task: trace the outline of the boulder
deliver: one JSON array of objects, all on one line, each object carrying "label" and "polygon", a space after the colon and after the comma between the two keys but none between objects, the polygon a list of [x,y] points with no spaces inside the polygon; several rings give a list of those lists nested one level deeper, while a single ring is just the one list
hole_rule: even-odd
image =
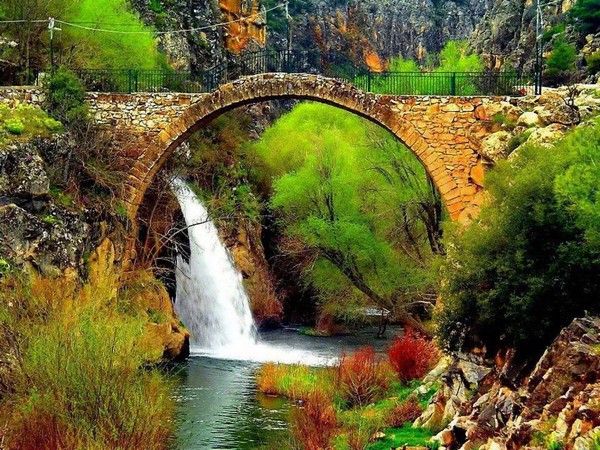
[{"label": "boulder", "polygon": [[89,243],[89,227],[78,214],[52,205],[47,206],[39,213],[33,214],[14,204],[0,205],[0,254],[15,264],[20,265],[28,263],[46,275],[55,275],[68,268],[76,268],[82,265],[82,257]]},{"label": "boulder", "polygon": [[540,118],[536,112],[527,111],[520,115],[517,121],[517,125],[522,126],[528,128],[538,126],[541,122]]},{"label": "boulder", "polygon": [[485,158],[493,162],[506,158],[508,155],[508,143],[512,136],[508,131],[499,131],[492,134],[483,140],[480,150],[480,154]]},{"label": "boulder", "polygon": [[37,148],[30,143],[19,143],[0,148],[0,198],[21,198],[28,199],[47,195],[49,192],[49,180],[45,170],[44,163],[38,152]]},{"label": "boulder", "polygon": [[543,146],[543,147],[552,148],[558,140],[562,138],[568,129],[566,126],[556,123],[554,123],[543,128],[538,128],[533,131],[528,137],[527,142],[532,143]]},{"label": "boulder", "polygon": [[555,91],[551,91],[549,90],[540,96],[537,102],[537,106],[534,108],[534,112],[538,115],[542,122],[546,124],[551,124],[556,123],[567,126],[571,126],[580,122],[580,117],[576,106],[569,105],[569,99]]},{"label": "boulder", "polygon": [[479,395],[464,403],[447,427],[435,437],[449,442],[451,435],[454,448],[471,448],[479,446],[484,449],[515,449],[539,446],[539,435],[563,444],[565,448],[582,449],[594,449],[593,442],[600,440],[600,350],[600,317],[586,317],[575,320],[565,328],[541,357],[534,368],[520,385],[513,388],[507,386],[497,370],[479,382]]}]

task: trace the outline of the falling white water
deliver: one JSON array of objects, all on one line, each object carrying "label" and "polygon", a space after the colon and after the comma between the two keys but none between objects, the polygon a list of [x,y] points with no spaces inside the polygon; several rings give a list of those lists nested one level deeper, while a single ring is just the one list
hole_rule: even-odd
[{"label": "falling white water", "polygon": [[177,178],[170,182],[180,205],[187,226],[190,243],[190,253],[189,262],[185,261],[181,255],[177,257],[175,309],[179,317],[189,330],[191,335],[192,353],[225,359],[265,362],[300,363],[315,365],[322,365],[332,363],[332,358],[282,345],[275,345],[257,342],[257,335],[249,304],[249,300],[242,283],[242,276],[236,269],[226,248],[220,240],[217,229],[211,220],[205,207],[183,180]]},{"label": "falling white water", "polygon": [[190,245],[190,253],[189,264],[179,255],[177,259],[176,283],[177,287],[175,308],[179,316],[189,329],[192,337],[192,345],[211,351],[219,351],[231,348],[247,348],[255,343],[255,328],[247,297],[242,282],[242,276],[235,268],[227,250],[220,240],[216,227],[209,218],[207,210],[186,183],[179,179],[174,179],[172,185],[181,207],[188,230]]}]

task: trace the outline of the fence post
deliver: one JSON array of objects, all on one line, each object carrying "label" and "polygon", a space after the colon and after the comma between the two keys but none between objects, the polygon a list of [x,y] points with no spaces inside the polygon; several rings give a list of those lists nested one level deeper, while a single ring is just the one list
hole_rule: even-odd
[{"label": "fence post", "polygon": [[134,83],[135,91],[133,92],[138,92],[139,88],[139,82],[138,78],[139,76],[139,72],[140,71],[136,70],[134,72]]},{"label": "fence post", "polygon": [[128,93],[132,93],[132,87],[133,89],[132,82],[133,82],[132,69],[128,69],[127,73],[128,75]]},{"label": "fence post", "polygon": [[451,81],[450,88],[451,94],[449,94],[453,96],[456,95],[456,74],[454,71],[451,75]]}]

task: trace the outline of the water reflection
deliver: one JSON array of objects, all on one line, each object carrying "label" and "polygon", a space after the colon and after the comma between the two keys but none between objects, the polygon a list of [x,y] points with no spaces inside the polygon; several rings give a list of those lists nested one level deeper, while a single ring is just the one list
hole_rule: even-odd
[{"label": "water reflection", "polygon": [[[263,396],[256,391],[255,374],[261,363],[248,361],[216,359],[196,354],[183,364],[178,375],[181,381],[178,396],[177,449],[188,450],[234,449],[239,450],[255,449],[268,450],[290,449],[287,418],[293,406],[284,399]],[[385,340],[374,340],[372,331],[353,337],[319,338],[303,336],[293,332],[278,331],[261,336],[262,343],[270,348],[271,355],[290,354],[305,355],[309,361],[325,361],[337,357],[344,352],[350,352],[363,345],[374,345],[380,352],[390,343]]]}]

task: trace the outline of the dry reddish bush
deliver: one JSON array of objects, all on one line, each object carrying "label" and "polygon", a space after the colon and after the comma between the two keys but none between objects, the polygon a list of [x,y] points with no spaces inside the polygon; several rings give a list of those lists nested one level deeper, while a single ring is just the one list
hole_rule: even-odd
[{"label": "dry reddish bush", "polygon": [[303,406],[295,409],[292,414],[291,421],[291,427],[294,437],[302,446],[306,450],[328,450],[332,448],[330,442],[335,433],[337,426],[337,421],[335,409],[331,398],[327,393],[321,390],[316,390],[309,394],[305,401]]},{"label": "dry reddish bush", "polygon": [[348,356],[344,355],[340,360],[337,367],[337,380],[338,386],[349,403],[354,406],[363,406],[368,404],[385,393],[391,382],[393,376],[387,363],[378,359],[372,347],[364,347],[353,354]]},{"label": "dry reddish bush", "polygon": [[391,412],[388,421],[389,425],[395,427],[399,427],[403,426],[406,422],[412,422],[418,418],[423,411],[417,400],[413,396],[405,401],[394,408]]},{"label": "dry reddish bush", "polygon": [[433,366],[439,358],[439,351],[434,343],[411,329],[406,329],[403,335],[395,340],[388,351],[389,361],[401,380],[404,382],[422,378]]},{"label": "dry reddish bush", "polygon": [[277,365],[273,363],[268,363],[261,366],[261,367],[257,375],[257,383],[258,391],[265,394],[270,395],[277,395],[281,394],[277,386],[277,380],[279,376],[279,369]]}]

